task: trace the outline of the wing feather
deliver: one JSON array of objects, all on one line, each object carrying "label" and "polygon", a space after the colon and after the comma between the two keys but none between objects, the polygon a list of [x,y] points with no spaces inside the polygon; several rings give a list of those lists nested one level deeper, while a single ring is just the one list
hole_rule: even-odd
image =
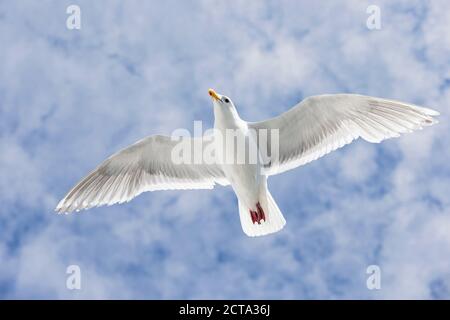
[{"label": "wing feather", "polygon": [[270,137],[267,141],[267,149],[269,154],[277,154],[277,157],[270,158],[270,165],[266,166],[266,174],[271,175],[285,171],[312,161],[351,142],[360,137],[372,143],[377,143],[390,138],[397,137],[401,134],[414,131],[438,122],[434,117],[440,114],[434,110],[397,101],[352,94],[335,94],[309,97],[279,116],[262,122],[249,123],[249,127],[257,130],[265,128],[270,136],[271,129],[279,129],[278,153],[273,151]]},{"label": "wing feather", "polygon": [[[146,138],[118,152],[107,159],[72,188],[57,206],[56,211],[60,213],[76,211],[98,206],[126,202],[143,192],[148,191],[175,189],[212,189],[216,183],[223,185],[229,184],[218,164],[192,164],[188,163],[176,164],[171,159],[173,149],[178,142],[173,140],[169,137],[157,135]],[[194,139],[200,139],[204,149],[208,144],[215,143],[211,139],[195,138],[189,141],[191,146],[195,144]]]}]

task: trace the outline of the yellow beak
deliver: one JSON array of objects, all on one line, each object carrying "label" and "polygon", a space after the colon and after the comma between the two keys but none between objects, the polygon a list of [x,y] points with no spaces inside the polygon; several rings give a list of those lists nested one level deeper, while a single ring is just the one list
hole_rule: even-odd
[{"label": "yellow beak", "polygon": [[220,100],[220,98],[216,92],[212,89],[209,89],[208,92],[209,94],[213,99]]}]

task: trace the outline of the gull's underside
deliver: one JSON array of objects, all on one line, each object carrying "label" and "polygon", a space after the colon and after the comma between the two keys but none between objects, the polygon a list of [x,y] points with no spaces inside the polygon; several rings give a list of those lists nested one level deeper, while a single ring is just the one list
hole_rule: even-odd
[{"label": "gull's underside", "polygon": [[[431,125],[437,122],[433,117],[439,115],[437,111],[401,102],[359,95],[347,94],[325,95],[309,97],[279,116],[262,122],[245,122],[240,119],[230,99],[210,91],[215,107],[223,113],[230,112],[239,131],[244,126],[257,131],[263,129],[279,129],[279,150],[277,158],[270,159],[269,165],[264,167],[263,178],[303,165],[345,145],[360,137],[369,142],[376,143]],[[232,186],[238,196],[241,222],[245,233],[251,236],[262,235],[278,231],[284,226],[285,220],[265,185],[261,185],[261,193],[254,195],[255,204],[241,195],[245,193],[232,176],[233,172],[218,164],[172,164],[171,151],[177,142],[166,136],[157,135],[145,138],[111,156],[83,179],[59,202],[56,209],[59,213],[76,211],[93,207],[125,202],[146,191],[177,189],[212,189],[216,184],[227,185],[233,180]],[[199,140],[206,146],[215,140]],[[227,127],[227,123],[217,124]],[[269,139],[267,149],[271,148]],[[221,121],[216,116],[216,122]],[[252,200],[252,194],[247,197]],[[240,185],[245,185],[245,180]]]}]

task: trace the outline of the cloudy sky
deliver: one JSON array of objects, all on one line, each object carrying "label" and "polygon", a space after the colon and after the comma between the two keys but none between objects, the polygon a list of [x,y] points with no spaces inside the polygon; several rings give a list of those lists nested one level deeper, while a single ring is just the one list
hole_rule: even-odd
[{"label": "cloudy sky", "polygon": [[[322,299],[435,299],[450,298],[450,149],[450,116],[450,3],[446,1],[150,1],[25,1],[0,0],[0,298],[101,298]],[[240,228],[236,198],[229,187],[219,187],[212,191],[177,191],[146,193],[127,204],[99,208],[68,216],[57,216],[52,210],[71,186],[110,154],[145,136],[156,133],[169,134],[178,127],[193,130],[193,121],[202,120],[206,129],[213,124],[212,106],[206,90],[211,87],[233,99],[243,119],[259,121],[286,110],[308,95],[347,92],[390,98],[431,107],[441,112],[439,125],[376,146],[360,140],[315,162],[269,179],[269,187],[288,223],[282,232],[262,238],[247,238]],[[73,3],[81,7],[81,30],[66,29],[66,8]],[[66,289],[67,266],[78,265],[81,270],[82,290]],[[366,8],[373,3],[381,9],[381,30],[368,30]],[[367,266],[378,265],[381,270],[381,290],[367,290]]]}]

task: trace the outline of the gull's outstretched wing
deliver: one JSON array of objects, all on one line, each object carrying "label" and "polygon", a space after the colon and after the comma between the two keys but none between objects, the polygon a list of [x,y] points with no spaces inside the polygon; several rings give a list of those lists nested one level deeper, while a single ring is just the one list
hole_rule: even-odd
[{"label": "gull's outstretched wing", "polygon": [[[156,135],[143,139],[111,156],[83,179],[61,200],[56,209],[59,213],[76,211],[102,205],[109,205],[128,201],[145,191],[179,189],[212,189],[216,183],[224,185],[228,184],[223,172],[217,164],[202,164],[200,160],[190,164],[175,164],[181,161],[172,161],[172,151],[179,142],[165,136]],[[214,141],[201,138],[181,138],[190,140],[188,144],[193,148],[198,141],[203,149],[208,147]]]},{"label": "gull's outstretched wing", "polygon": [[267,146],[270,161],[266,167],[266,174],[271,175],[279,173],[310,162],[322,156],[347,144],[360,137],[370,142],[377,143],[389,138],[397,137],[402,133],[409,132],[438,122],[432,117],[440,114],[433,110],[396,101],[352,94],[336,94],[315,96],[307,98],[288,111],[274,118],[261,122],[249,123],[249,127],[258,130],[267,128],[270,138],[270,129],[279,129],[279,142],[278,155],[271,155],[271,138],[268,139]]}]

